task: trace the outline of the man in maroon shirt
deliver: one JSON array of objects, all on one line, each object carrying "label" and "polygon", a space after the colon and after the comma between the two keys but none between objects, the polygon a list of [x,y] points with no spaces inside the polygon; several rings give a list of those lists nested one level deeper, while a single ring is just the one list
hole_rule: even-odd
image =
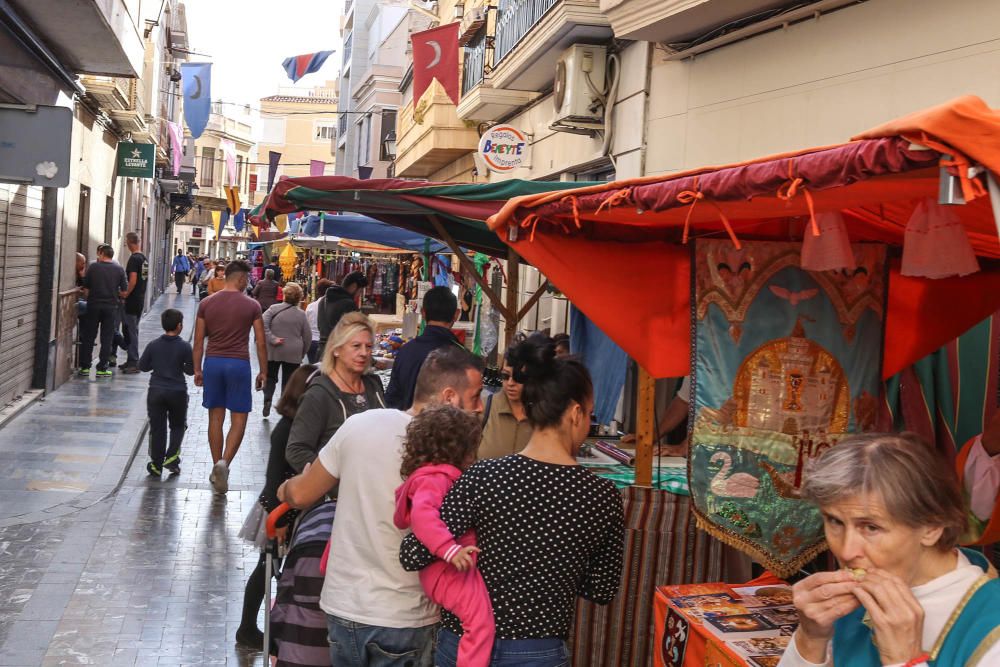
[{"label": "man in maroon shirt", "polygon": [[[245,294],[251,269],[246,262],[239,260],[228,263],[225,270],[226,287],[200,302],[198,310],[194,338],[194,383],[203,387],[203,407],[209,410],[209,443],[214,463],[209,480],[218,494],[228,491],[228,467],[236,455],[244,436],[248,415],[252,410],[252,373],[248,346],[250,329],[254,331],[259,368],[255,386],[260,391],[266,379],[267,357],[265,336],[260,305]],[[230,426],[223,451],[223,426],[227,409],[230,413]],[[204,344],[208,338],[207,352]]]}]

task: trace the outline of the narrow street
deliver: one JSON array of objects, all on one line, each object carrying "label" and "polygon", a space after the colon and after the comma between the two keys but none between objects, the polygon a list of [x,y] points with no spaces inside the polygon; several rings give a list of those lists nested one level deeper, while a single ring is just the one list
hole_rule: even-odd
[{"label": "narrow street", "polygon": [[[208,482],[211,462],[207,444],[207,412],[201,408],[201,389],[190,385],[189,426],[182,449],[182,474],[151,481],[145,471],[145,437],[133,458],[106,448],[79,461],[77,452],[94,440],[93,422],[118,423],[136,433],[145,417],[145,388],[149,375],[125,376],[117,373],[111,381],[77,378],[0,430],[0,443],[26,429],[39,432],[34,420],[53,416],[50,406],[57,405],[67,429],[51,436],[47,444],[20,453],[41,466],[78,464],[61,473],[63,488],[83,489],[65,503],[44,510],[34,509],[52,501],[54,484],[33,484],[21,474],[21,487],[13,490],[12,465],[5,466],[3,512],[8,513],[7,495],[21,497],[19,507],[33,520],[0,527],[0,665],[263,665],[261,654],[238,650],[233,639],[240,615],[245,577],[257,562],[257,551],[236,536],[263,483],[270,428],[258,412],[251,416],[244,444],[232,467],[228,495],[215,495]],[[190,334],[196,302],[189,293],[177,297],[171,288],[141,324],[143,343],[157,333],[161,309],[175,306],[185,311],[186,336]],[[102,500],[93,495],[106,492],[98,484],[103,477],[123,480],[119,489]],[[117,474],[107,467],[118,463]]]}]

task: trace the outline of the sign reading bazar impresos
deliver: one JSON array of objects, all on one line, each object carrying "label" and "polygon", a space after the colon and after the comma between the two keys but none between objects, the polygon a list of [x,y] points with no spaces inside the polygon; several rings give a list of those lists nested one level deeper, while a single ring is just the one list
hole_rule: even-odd
[{"label": "sign reading bazar impresos", "polygon": [[123,177],[153,178],[155,170],[155,144],[120,142],[117,148],[117,175]]},{"label": "sign reading bazar impresos", "polygon": [[500,125],[491,128],[482,135],[479,145],[479,152],[491,171],[504,173],[528,165],[528,152],[530,147],[527,136],[512,126]]}]

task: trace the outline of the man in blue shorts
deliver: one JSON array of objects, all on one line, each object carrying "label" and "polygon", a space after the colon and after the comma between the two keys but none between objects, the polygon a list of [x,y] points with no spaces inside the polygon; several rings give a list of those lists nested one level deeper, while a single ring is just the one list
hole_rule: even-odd
[{"label": "man in blue shorts", "polygon": [[[256,377],[256,389],[261,390],[266,379],[267,360],[266,345],[261,309],[257,302],[245,294],[251,269],[245,261],[238,260],[228,263],[225,270],[225,288],[200,302],[198,310],[194,338],[194,383],[203,387],[203,407],[209,410],[209,443],[214,465],[209,479],[217,493],[225,493],[228,489],[229,465],[235,457],[244,436],[248,415],[252,410],[252,394],[253,386],[249,349],[250,329],[254,331],[260,373]],[[227,409],[230,413],[230,426],[223,451],[223,426]]]}]

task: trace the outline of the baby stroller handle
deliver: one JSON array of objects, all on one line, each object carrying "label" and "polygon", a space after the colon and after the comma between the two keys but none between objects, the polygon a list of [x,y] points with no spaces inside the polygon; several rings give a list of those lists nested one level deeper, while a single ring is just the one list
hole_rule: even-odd
[{"label": "baby stroller handle", "polygon": [[268,539],[273,540],[276,536],[276,524],[285,514],[293,509],[288,503],[281,503],[276,509],[269,513],[266,523],[266,532]]}]

